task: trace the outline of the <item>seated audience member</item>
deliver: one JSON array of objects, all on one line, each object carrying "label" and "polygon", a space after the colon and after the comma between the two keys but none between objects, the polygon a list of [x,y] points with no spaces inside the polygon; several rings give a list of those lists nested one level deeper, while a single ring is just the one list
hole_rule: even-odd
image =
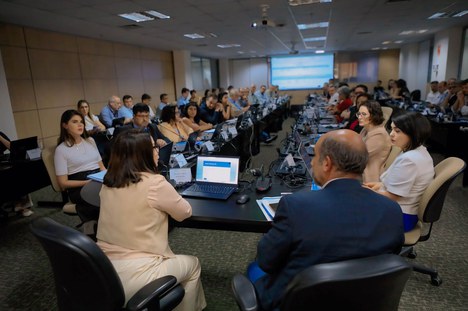
[{"label": "seated audience member", "polygon": [[132,96],[128,95],[124,95],[122,99],[123,103],[123,104],[119,110],[119,112],[118,116],[120,117],[124,117],[124,124],[127,124],[131,122],[133,117],[133,110],[132,110],[134,105]]},{"label": "seated audience member", "polygon": [[368,160],[367,148],[358,133],[348,130],[338,130],[327,133],[320,138],[315,147],[315,155],[312,160],[313,178],[322,189],[317,191],[305,191],[283,196],[279,203],[271,228],[259,241],[257,252],[258,265],[263,271],[253,264],[249,268],[249,278],[254,279],[253,273],[262,274],[254,283],[262,310],[277,310],[287,285],[297,273],[315,264],[340,261],[355,258],[359,258],[388,253],[399,253],[404,240],[401,209],[396,203],[361,186],[360,179]]},{"label": "seated audience member", "polygon": [[164,136],[174,143],[182,141],[187,141],[189,136],[193,131],[191,128],[184,124],[180,116],[179,107],[170,105],[165,107],[162,111],[161,115],[161,119],[162,123],[158,125],[159,129]]},{"label": "seated audience member", "polygon": [[383,167],[386,160],[387,159],[391,149],[391,142],[390,137],[383,125],[384,117],[380,104],[375,101],[366,101],[361,105],[357,114],[360,126],[363,128],[360,134],[366,146],[369,156],[368,162],[363,174],[363,182],[379,181],[381,173],[383,172]]},{"label": "seated audience member", "polygon": [[407,84],[405,80],[401,79],[399,79],[395,82],[395,86],[393,87],[392,88],[391,98],[398,100],[403,100],[410,97],[410,93],[408,87],[407,89]]},{"label": "seated audience member", "polygon": [[[220,106],[222,106],[222,111],[223,119],[225,120],[229,120],[231,115],[231,106],[229,103],[228,97],[228,93],[227,92],[223,92],[218,95],[218,101],[217,105]],[[255,96],[252,97],[256,98]]]},{"label": "seated audience member", "polygon": [[336,105],[332,105],[328,108],[336,117],[338,123],[342,122],[343,118],[341,117],[341,113],[345,110],[349,108],[353,103],[350,97],[351,93],[351,91],[348,87],[344,86],[338,89],[339,98],[338,102]]},{"label": "seated audience member", "polygon": [[337,104],[339,99],[339,95],[336,89],[335,85],[329,85],[328,92],[330,97],[328,101],[328,105],[333,105]]},{"label": "seated audience member", "polygon": [[139,129],[144,132],[148,132],[159,147],[163,147],[167,142],[171,141],[163,135],[155,124],[150,123],[150,117],[149,106],[142,103],[138,103],[132,107],[132,112],[133,116],[133,121],[129,124],[116,128],[113,135],[114,139],[123,132],[124,132],[130,129]]},{"label": "seated audience member", "polygon": [[392,144],[401,148],[403,152],[396,158],[392,164],[380,177],[380,182],[374,182],[366,183],[365,185],[385,196],[399,203],[403,212],[403,219],[405,232],[413,229],[418,221],[418,214],[419,201],[423,193],[434,178],[435,173],[431,156],[423,145],[427,138],[429,138],[431,131],[431,126],[428,120],[420,114],[411,112],[403,114],[393,118],[391,125],[392,129],[390,136]]},{"label": "seated audience member", "polygon": [[456,109],[457,105],[456,105],[458,98],[458,94],[461,90],[462,82],[460,81],[453,81],[449,82],[448,87],[449,92],[444,101],[441,105],[441,109],[445,112],[448,113],[452,113],[456,112]]},{"label": "seated audience member", "polygon": [[374,90],[374,94],[382,93],[386,92],[385,91],[382,85],[382,81],[380,80],[379,79],[373,89]]},{"label": "seated audience member", "polygon": [[149,107],[149,111],[150,119],[154,119],[155,118],[155,114],[151,106],[151,96],[149,94],[143,93],[141,97],[141,102]]},{"label": "seated audience member", "polygon": [[357,117],[357,113],[359,109],[359,108],[362,104],[363,103],[371,99],[371,95],[366,93],[362,94],[358,94],[355,98],[355,102],[352,106],[348,108],[348,111],[346,115],[349,114],[348,120],[344,127],[344,128],[352,130],[358,133],[360,133],[362,129],[363,128],[359,125],[359,121]]},{"label": "seated audience member", "polygon": [[[438,91],[440,95],[439,96],[438,101],[436,105],[440,107],[442,107],[441,106],[448,95],[449,94],[448,85],[446,81],[440,81],[438,85]],[[433,106],[435,106],[434,104]]]},{"label": "seated audience member", "polygon": [[71,201],[76,204],[76,210],[83,223],[90,223],[90,227],[85,226],[84,231],[87,234],[93,234],[93,224],[89,222],[97,220],[99,216],[99,209],[89,204],[82,199],[80,192],[82,187],[91,181],[86,177],[90,174],[105,170],[102,160],[95,142],[93,138],[89,137],[85,129],[85,122],[82,114],[75,110],[67,110],[62,114],[60,122],[60,135],[58,139],[58,145],[55,151],[54,159],[55,169],[57,180],[61,188],[66,190]]},{"label": "seated audience member", "polygon": [[266,93],[266,87],[265,85],[261,85],[260,88],[260,90],[257,90],[254,94],[256,97],[258,101],[261,105],[265,105],[267,103],[268,99]]},{"label": "seated audience member", "polygon": [[223,107],[215,102],[218,100],[214,94],[208,94],[206,98],[205,106],[200,108],[200,119],[206,123],[209,123],[213,125],[223,122]]},{"label": "seated audience member", "polygon": [[97,132],[104,131],[106,130],[106,127],[100,122],[98,117],[93,114],[92,114],[89,103],[85,100],[83,99],[78,101],[77,105],[77,109],[83,116],[85,120],[85,128],[89,135],[91,135]]},{"label": "seated audience member", "polygon": [[178,99],[177,102],[177,106],[178,106],[180,111],[182,111],[184,108],[185,110],[185,105],[189,103],[190,99],[190,91],[189,89],[184,87],[181,91],[181,95]]},{"label": "seated audience member", "polygon": [[212,124],[204,122],[204,121],[200,119],[200,116],[198,104],[195,102],[190,102],[186,107],[185,116],[187,116],[181,119],[184,123],[184,124],[191,128],[194,131],[199,131],[201,132],[212,128],[213,126]]},{"label": "seated audience member", "polygon": [[322,97],[326,99],[328,102],[328,100],[330,97],[330,95],[328,91],[329,87],[329,83],[325,82],[324,84],[323,82],[322,91]]},{"label": "seated audience member", "polygon": [[191,216],[192,210],[190,204],[178,194],[176,190],[167,182],[163,176],[157,173],[158,149],[151,137],[146,133],[142,133],[137,130],[131,130],[123,133],[116,139],[109,163],[109,168],[105,176],[100,196],[101,208],[97,235],[98,245],[110,259],[122,282],[126,302],[140,289],[148,283],[158,278],[168,275],[173,275],[184,288],[185,294],[182,302],[178,305],[177,310],[201,310],[206,307],[206,303],[200,277],[201,267],[197,257],[186,255],[175,255],[170,248],[168,241],[168,215],[177,221],[181,221]]},{"label": "seated audience member", "polygon": [[199,98],[198,98],[196,90],[191,90],[190,92],[190,96],[189,103],[192,102],[198,103],[197,104],[197,106],[199,102]]},{"label": "seated audience member", "polygon": [[168,104],[169,106],[169,96],[165,93],[161,93],[163,94],[159,95],[159,100],[162,102],[160,102],[158,107],[156,110],[156,118],[161,118],[161,112]]},{"label": "seated audience member", "polygon": [[427,95],[426,98],[426,102],[428,102],[433,105],[437,105],[439,103],[440,97],[441,94],[439,93],[438,88],[439,82],[437,81],[432,81],[430,84],[430,91]]},{"label": "seated audience member", "polygon": [[[252,84],[250,88],[249,87],[249,92],[247,98],[248,101],[250,105],[255,105],[260,104],[260,102],[256,95],[255,96],[256,91],[256,87],[257,88],[255,84]],[[217,101],[221,102],[220,100]],[[221,93],[220,94],[221,96]],[[226,94],[227,96],[227,93]]]},{"label": "seated audience member", "polygon": [[242,101],[241,102],[239,91],[236,89],[231,89],[228,100],[229,104],[231,107],[230,112],[231,110],[230,119],[235,118],[246,111],[249,110],[250,106],[247,102],[247,106],[243,106]]},{"label": "seated audience member", "polygon": [[117,118],[119,117],[118,112],[121,106],[121,101],[119,97],[114,95],[114,96],[109,97],[108,104],[102,108],[100,116],[103,124],[108,128],[112,127],[112,121]]},{"label": "seated audience member", "polygon": [[204,108],[206,105],[206,100],[209,93],[210,95],[210,90],[208,89],[206,89],[204,93],[204,95],[201,99],[200,104],[200,108]]},{"label": "seated audience member", "polygon": [[[15,200],[14,205],[14,210],[15,212],[19,212],[21,211],[23,217],[27,217],[31,216],[34,212],[30,209],[33,207],[33,203],[31,198],[29,194]],[[6,135],[2,132],[0,132],[0,155],[3,155],[5,151],[10,149],[10,140],[7,135]]]},{"label": "seated audience member", "polygon": [[461,114],[463,116],[468,116],[468,79],[461,81],[461,84],[462,87],[460,91],[458,91],[456,104],[454,106],[454,112]]}]

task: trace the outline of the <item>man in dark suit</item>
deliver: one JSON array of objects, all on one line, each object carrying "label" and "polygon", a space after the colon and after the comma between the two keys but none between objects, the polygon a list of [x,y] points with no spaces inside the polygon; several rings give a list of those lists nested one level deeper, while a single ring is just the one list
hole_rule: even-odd
[{"label": "man in dark suit", "polygon": [[133,106],[133,121],[126,125],[115,128],[113,135],[114,138],[124,131],[134,128],[140,128],[145,131],[149,132],[158,146],[161,147],[165,145],[170,141],[161,133],[156,125],[150,123],[150,117],[149,106],[145,104],[139,103]]},{"label": "man in dark suit", "polygon": [[339,261],[354,258],[366,257],[386,253],[398,253],[404,241],[402,214],[400,206],[395,202],[360,185],[360,179],[368,160],[368,153],[361,137],[355,132],[348,130],[337,130],[323,135],[315,146],[315,156],[312,161],[313,177],[315,181],[323,189],[316,191],[306,191],[284,196],[279,203],[272,227],[263,237],[258,244],[258,265],[266,274],[254,282],[261,305],[264,310],[274,310],[279,308],[282,295],[287,285],[297,273],[314,264]]}]

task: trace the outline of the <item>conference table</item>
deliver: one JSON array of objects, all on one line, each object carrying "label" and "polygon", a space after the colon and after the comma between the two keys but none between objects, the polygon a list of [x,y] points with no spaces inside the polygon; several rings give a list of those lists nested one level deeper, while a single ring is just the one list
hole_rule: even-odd
[{"label": "conference table", "polygon": [[[203,199],[190,197],[184,198],[192,205],[192,216],[182,222],[170,221],[174,226],[179,227],[233,231],[264,233],[268,231],[271,226],[271,222],[267,220],[256,201],[265,197],[278,196],[299,191],[307,191],[311,186],[311,181],[309,180],[301,187],[291,189],[285,186],[279,178],[274,176],[271,189],[265,193],[257,193],[255,189],[255,185],[247,182],[241,182],[239,187],[241,190],[226,200]],[[81,193],[82,198],[88,203],[100,208],[100,200],[99,193],[103,184],[96,181],[91,181],[82,188]],[[240,194],[247,194],[251,199],[244,204],[237,204],[236,201]]]}]

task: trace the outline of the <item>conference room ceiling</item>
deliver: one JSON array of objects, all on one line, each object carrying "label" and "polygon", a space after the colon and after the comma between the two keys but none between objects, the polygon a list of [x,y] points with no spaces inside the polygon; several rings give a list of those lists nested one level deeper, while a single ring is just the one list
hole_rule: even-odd
[{"label": "conference room ceiling", "polygon": [[[189,50],[193,55],[217,58],[245,58],[278,55],[313,53],[318,49],[326,52],[347,51],[356,51],[398,48],[405,44],[430,39],[435,32],[457,25],[468,25],[468,16],[427,19],[438,11],[453,14],[468,9],[468,1],[438,0],[334,0],[329,4],[322,0],[120,0],[0,0],[0,21],[64,33],[165,50]],[[143,22],[133,22],[117,15],[125,13],[150,11],[153,10],[168,15],[170,19],[159,19]],[[299,30],[297,25],[328,22],[328,27]],[[206,37],[199,39],[191,39],[183,35],[195,33]],[[292,7],[288,2],[316,2]],[[235,45],[229,48],[222,48],[217,45]],[[413,32],[406,35],[400,34],[405,31]],[[250,26],[255,22],[259,23],[257,27]],[[321,37],[326,40],[312,41]]]}]

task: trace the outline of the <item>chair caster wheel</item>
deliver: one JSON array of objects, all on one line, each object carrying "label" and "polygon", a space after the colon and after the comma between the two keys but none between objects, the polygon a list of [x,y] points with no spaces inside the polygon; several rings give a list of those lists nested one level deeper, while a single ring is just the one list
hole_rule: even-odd
[{"label": "chair caster wheel", "polygon": [[435,286],[440,286],[442,283],[442,279],[437,275],[438,276],[431,277],[431,284]]},{"label": "chair caster wheel", "polygon": [[415,259],[417,256],[417,254],[415,250],[413,250],[409,253],[408,253],[407,257],[411,259]]}]

